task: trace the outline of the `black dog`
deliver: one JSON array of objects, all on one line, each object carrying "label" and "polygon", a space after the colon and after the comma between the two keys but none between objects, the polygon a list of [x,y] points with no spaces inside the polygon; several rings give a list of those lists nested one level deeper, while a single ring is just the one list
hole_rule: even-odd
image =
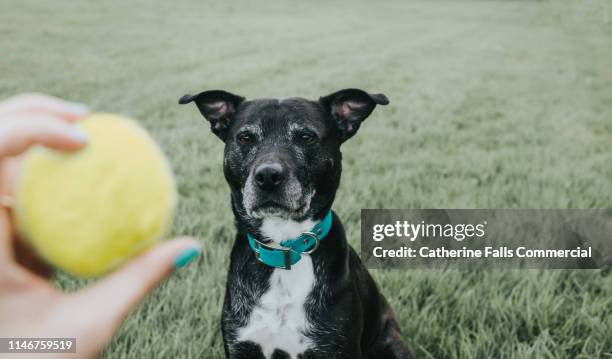
[{"label": "black dog", "polygon": [[225,142],[224,174],[231,190],[232,207],[238,231],[232,251],[222,318],[222,327],[226,356],[232,358],[412,358],[410,351],[404,343],[394,314],[356,253],[347,243],[342,223],[331,211],[341,172],[341,144],[353,136],[377,105],[388,105],[388,100],[384,94],[370,94],[358,89],[346,89],[313,101],[300,98],[246,100],[242,97],[218,90],[183,96],[178,103],[185,104],[194,101],[202,114],[210,123],[212,132]]}]

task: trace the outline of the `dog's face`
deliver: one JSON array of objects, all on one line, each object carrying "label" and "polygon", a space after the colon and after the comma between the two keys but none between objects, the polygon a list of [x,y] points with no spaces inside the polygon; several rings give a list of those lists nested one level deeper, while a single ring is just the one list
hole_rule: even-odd
[{"label": "dog's face", "polygon": [[184,95],[178,103],[184,104],[194,101],[202,114],[210,123],[212,132],[225,142],[224,173],[232,191],[232,197],[235,212],[247,221],[256,221],[272,216],[298,220],[314,217],[328,210],[332,203],[340,180],[341,166],[340,145],[356,133],[362,121],[369,116],[377,104],[385,105],[389,102],[383,94],[372,94],[356,89],[347,89],[322,97],[317,102],[296,97],[284,100],[268,99],[259,99],[248,101],[242,97],[220,90],[206,91],[194,96]]}]

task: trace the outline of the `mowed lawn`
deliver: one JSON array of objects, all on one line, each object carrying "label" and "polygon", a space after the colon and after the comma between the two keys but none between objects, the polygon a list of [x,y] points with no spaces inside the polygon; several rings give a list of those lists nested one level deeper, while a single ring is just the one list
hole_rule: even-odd
[{"label": "mowed lawn", "polygon": [[[179,96],[207,89],[225,89],[250,98],[299,96],[315,98],[349,86],[387,93],[392,105],[378,108],[355,137],[343,146],[344,170],[334,209],[344,221],[351,243],[359,248],[360,208],[612,208],[612,4],[607,1],[548,2],[544,1],[414,2],[392,1],[297,2],[281,1],[206,3],[199,1],[0,1],[0,94],[2,98],[24,91],[38,91],[89,104],[94,110],[125,114],[138,119],[152,132],[170,158],[178,178],[180,205],[173,233],[198,236],[205,245],[200,262],[174,275],[132,314],[105,353],[105,358],[215,358],[223,356],[220,317],[228,260],[234,232],[229,196],[222,174],[222,143],[213,136],[194,106],[177,106]],[[372,272],[400,319],[404,335],[419,358],[612,358],[612,273],[603,271],[482,270],[478,271],[377,270]],[[57,284],[70,291],[86,284],[67,275],[57,275]]]}]

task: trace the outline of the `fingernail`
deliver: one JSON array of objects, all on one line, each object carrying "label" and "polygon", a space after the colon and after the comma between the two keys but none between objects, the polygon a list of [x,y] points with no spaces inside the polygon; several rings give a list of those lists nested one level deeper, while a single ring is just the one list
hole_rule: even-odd
[{"label": "fingernail", "polygon": [[195,248],[191,248],[184,251],[176,258],[175,263],[174,265],[176,269],[179,269],[185,267],[200,255],[200,250]]},{"label": "fingernail", "polygon": [[87,143],[88,141],[88,136],[85,132],[78,128],[75,127],[70,130],[70,136],[77,141],[83,143]]},{"label": "fingernail", "polygon": [[67,105],[69,106],[71,111],[76,113],[85,114],[89,112],[89,110],[88,106],[82,103],[72,102]]}]

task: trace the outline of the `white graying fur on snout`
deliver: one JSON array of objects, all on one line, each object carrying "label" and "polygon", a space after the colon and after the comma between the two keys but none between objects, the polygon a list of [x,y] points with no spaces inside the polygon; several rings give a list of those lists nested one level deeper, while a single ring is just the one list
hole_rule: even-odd
[{"label": "white graying fur on snout", "polygon": [[284,184],[279,200],[283,205],[287,206],[290,213],[285,213],[273,208],[268,208],[253,210],[258,201],[257,196],[257,191],[254,179],[254,175],[251,171],[242,190],[243,204],[248,216],[259,219],[271,216],[276,216],[285,217],[294,216],[299,217],[304,215],[310,208],[310,203],[315,191],[303,195],[303,188],[299,181],[293,176],[289,177],[286,184]]}]

